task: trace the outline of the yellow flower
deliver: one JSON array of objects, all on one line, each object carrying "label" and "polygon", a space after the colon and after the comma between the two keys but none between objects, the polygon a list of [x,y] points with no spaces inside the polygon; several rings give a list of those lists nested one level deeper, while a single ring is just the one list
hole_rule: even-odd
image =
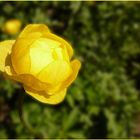
[{"label": "yellow flower", "polygon": [[21,32],[16,41],[10,40],[4,41],[0,43],[0,69],[4,74],[7,78],[15,80],[23,84],[25,91],[30,95],[36,99],[44,103],[55,104],[60,103],[64,98],[66,94],[67,89],[77,76],[81,65],[80,61],[76,59],[71,61],[71,58],[73,54],[73,50],[70,44],[63,39],[51,33],[48,27],[42,24],[31,24],[26,26],[22,32]]},{"label": "yellow flower", "polygon": [[6,32],[8,34],[13,35],[17,34],[20,30],[21,29],[21,25],[22,25],[20,20],[16,19],[12,19],[10,20],[9,20],[5,23],[3,28],[4,32]]}]

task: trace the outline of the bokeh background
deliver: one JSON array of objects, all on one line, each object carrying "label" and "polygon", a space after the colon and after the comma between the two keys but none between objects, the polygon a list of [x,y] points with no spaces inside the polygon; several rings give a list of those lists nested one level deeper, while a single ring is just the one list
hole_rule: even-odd
[{"label": "bokeh background", "polygon": [[[42,23],[48,25],[53,32],[69,41],[72,45],[75,51],[75,56],[83,63],[78,77],[74,83],[70,86],[65,100],[61,104],[54,106],[43,104],[33,99],[25,93],[20,85],[4,79],[2,75],[0,75],[0,138],[136,138],[140,137],[140,2],[99,2],[95,1],[77,2],[36,2],[38,1],[22,2],[18,1],[16,2],[0,1],[0,40],[13,39],[18,35],[11,35],[3,31],[3,28],[6,21],[12,19],[19,19],[22,23],[22,28],[29,23]],[[24,99],[22,107],[23,111],[21,115],[24,121],[19,117],[19,94],[24,94]]]}]

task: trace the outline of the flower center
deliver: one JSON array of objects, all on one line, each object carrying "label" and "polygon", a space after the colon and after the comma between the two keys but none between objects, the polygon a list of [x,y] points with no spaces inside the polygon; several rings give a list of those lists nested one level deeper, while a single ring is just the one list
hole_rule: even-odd
[{"label": "flower center", "polygon": [[41,38],[37,40],[31,45],[30,51],[30,55],[31,63],[30,73],[34,75],[38,74],[39,72],[49,64],[55,60],[56,59],[63,59],[62,48],[58,47],[62,44],[58,42],[53,40],[44,38]]}]

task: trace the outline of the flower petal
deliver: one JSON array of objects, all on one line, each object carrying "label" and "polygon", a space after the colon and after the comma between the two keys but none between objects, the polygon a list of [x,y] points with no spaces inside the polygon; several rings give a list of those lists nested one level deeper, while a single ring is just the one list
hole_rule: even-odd
[{"label": "flower petal", "polygon": [[11,72],[8,71],[12,71],[8,69],[7,70],[5,74],[5,77],[11,80],[14,80],[27,86],[32,87],[32,89],[40,91],[44,90],[51,89],[52,86],[48,83],[43,82],[38,79],[32,75],[28,74],[22,74],[18,75],[14,74],[16,75],[12,74],[11,76]]},{"label": "flower petal", "polygon": [[0,71],[4,72],[4,71],[6,64],[7,63],[9,62],[6,62],[10,60],[8,59],[7,58],[7,57],[11,52],[12,47],[15,41],[13,40],[8,40],[6,41],[0,42]]},{"label": "flower petal", "polygon": [[78,60],[76,59],[71,62],[71,66],[73,71],[72,73],[68,78],[68,79],[63,82],[61,88],[65,88],[69,86],[70,86],[71,83],[75,80],[77,76],[81,66],[81,62]]},{"label": "flower petal", "polygon": [[17,39],[17,40],[13,46],[11,56],[12,63],[13,67],[16,72],[16,73],[20,74],[29,73],[31,65],[30,58],[29,48],[31,47],[29,47],[36,39],[37,38],[33,38],[27,39],[29,38],[23,39],[25,38],[21,38]]},{"label": "flower petal", "polygon": [[59,61],[54,61],[51,63],[38,74],[38,79],[42,80],[41,81],[49,83],[54,85],[58,84],[58,83],[63,81],[68,78],[72,71],[69,65],[66,61],[62,61],[58,60]]},{"label": "flower petal", "polygon": [[9,65],[5,67],[5,74],[4,72],[5,77],[9,79],[10,80],[14,80],[18,82],[22,83],[27,86],[30,86],[34,89],[39,91],[44,90],[49,90],[49,92],[51,88],[52,90],[52,85],[48,84],[50,83],[40,81],[40,80],[33,76],[34,75],[28,74],[18,74],[16,73],[10,63]]},{"label": "flower petal", "polygon": [[[49,38],[58,41],[58,42],[61,42],[61,44],[63,44],[67,49],[69,56],[71,58],[73,54],[73,50],[71,46],[67,41],[65,41],[64,39],[50,32],[46,33],[43,37]],[[61,46],[62,46],[62,45]]]},{"label": "flower petal", "polygon": [[60,44],[59,42],[54,41],[50,39],[43,38],[39,38],[41,39],[38,39],[31,45],[30,50],[31,65],[31,69],[30,70],[31,74],[36,75],[38,73],[50,63],[54,60],[52,52],[53,52],[54,48],[58,48]]},{"label": "flower petal", "polygon": [[20,34],[19,37],[21,38],[22,36],[22,38],[26,37],[30,34],[37,32],[40,32],[42,34],[50,31],[49,30],[49,29],[46,25],[42,24],[29,24],[29,26],[28,24]]},{"label": "flower petal", "polygon": [[66,94],[66,89],[63,90],[58,93],[55,94],[50,96],[45,93],[45,91],[43,92],[39,92],[35,91],[28,87],[24,86],[25,91],[31,96],[37,100],[43,103],[53,104],[57,104],[63,101],[64,98]]}]

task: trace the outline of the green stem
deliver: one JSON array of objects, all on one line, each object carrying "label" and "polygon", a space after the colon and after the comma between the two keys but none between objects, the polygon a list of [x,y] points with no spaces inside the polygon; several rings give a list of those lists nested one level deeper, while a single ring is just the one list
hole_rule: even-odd
[{"label": "green stem", "polygon": [[18,102],[19,100],[18,109],[19,117],[21,122],[26,129],[29,133],[29,134],[34,136],[36,138],[43,138],[43,136],[39,134],[36,134],[32,127],[25,121],[23,113],[23,101],[24,97],[22,93],[19,93],[19,95]]}]

